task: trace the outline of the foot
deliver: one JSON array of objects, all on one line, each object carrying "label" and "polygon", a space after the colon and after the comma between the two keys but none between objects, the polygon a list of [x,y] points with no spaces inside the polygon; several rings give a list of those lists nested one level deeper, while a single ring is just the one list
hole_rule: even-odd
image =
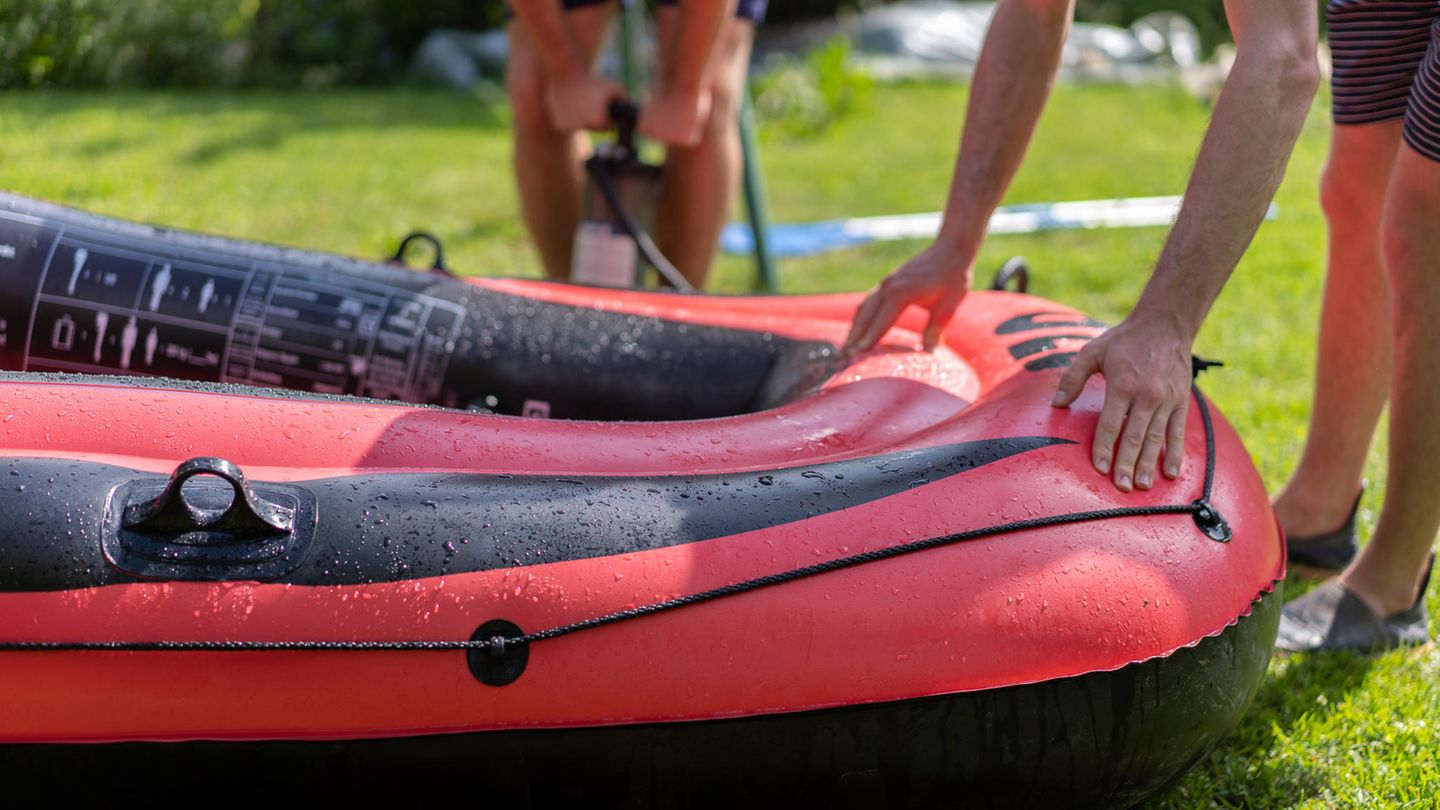
[{"label": "foot", "polygon": [[1291,568],[1300,577],[1310,579],[1323,579],[1337,574],[1348,566],[1358,551],[1358,542],[1355,527],[1356,517],[1363,491],[1357,496],[1346,520],[1337,528],[1328,532],[1303,536],[1292,536],[1287,538],[1288,561]]},{"label": "foot", "polygon": [[1360,652],[1373,652],[1405,645],[1416,645],[1428,642],[1428,618],[1424,601],[1433,561],[1432,557],[1414,602],[1408,609],[1386,616],[1379,616],[1361,599],[1338,580],[1329,580],[1308,593],[1286,604],[1283,609],[1276,643],[1277,649],[1290,652],[1321,650],[1348,650]]}]

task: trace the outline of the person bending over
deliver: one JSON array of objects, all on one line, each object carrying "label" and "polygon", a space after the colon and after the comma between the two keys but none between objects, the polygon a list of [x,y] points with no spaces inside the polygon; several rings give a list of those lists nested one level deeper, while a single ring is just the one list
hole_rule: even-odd
[{"label": "person bending over", "polygon": [[[654,236],[659,249],[695,287],[702,287],[714,257],[719,235],[738,187],[742,160],[737,121],[755,24],[764,16],[765,0],[661,0],[656,10],[659,67],[656,84],[642,106],[638,126],[641,133],[668,146]],[[593,72],[598,53],[619,5],[601,0],[512,0],[513,17],[507,27],[510,45],[506,84],[513,108],[514,161],[524,220],[539,251],[547,277],[565,280],[570,275],[574,234],[581,215],[588,139],[584,131],[609,129],[608,103],[626,95],[623,88]]]},{"label": "person bending over", "polygon": [[[1205,316],[1254,235],[1279,184],[1320,79],[1317,62],[1318,10],[1313,0],[1226,0],[1224,5],[1237,47],[1235,62],[1217,102],[1176,221],[1139,300],[1129,315],[1080,351],[1058,385],[1053,404],[1062,408],[1077,399],[1090,376],[1100,373],[1106,378],[1106,394],[1091,451],[1093,467],[1122,491],[1151,488],[1160,464],[1164,475],[1175,479],[1181,470],[1192,373],[1191,348]],[[970,287],[973,265],[989,219],[1021,161],[1055,77],[1065,36],[1073,14],[1073,0],[999,0],[979,60],[941,230],[932,244],[885,278],[860,306],[845,346],[852,353],[872,348],[910,304],[930,310],[923,346],[933,348]]]}]

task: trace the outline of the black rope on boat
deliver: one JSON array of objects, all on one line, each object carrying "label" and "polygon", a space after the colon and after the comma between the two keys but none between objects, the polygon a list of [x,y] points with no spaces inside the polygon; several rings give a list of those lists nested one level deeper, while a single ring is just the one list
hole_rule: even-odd
[{"label": "black rope on boat", "polygon": [[555,628],[531,633],[509,640],[513,644],[525,644],[557,637],[617,622],[741,593],[858,565],[874,562],[955,543],[1017,531],[1083,522],[1129,517],[1169,514],[1194,514],[1198,512],[1197,504],[1193,503],[1143,507],[1125,507],[1036,518],[946,535],[875,550],[741,582],[649,605],[633,608]]},{"label": "black rope on boat", "polygon": [[[1018,531],[1121,518],[1190,514],[1204,534],[1220,542],[1229,541],[1230,527],[1210,503],[1216,457],[1213,420],[1198,386],[1192,384],[1192,393],[1197,403],[1205,435],[1206,459],[1201,497],[1190,503],[1104,509],[1033,518],[953,533],[874,550],[727,585],[647,605],[627,609],[573,623],[511,637],[498,636],[458,641],[212,641],[0,642],[0,651],[157,651],[180,652],[327,651],[466,651],[489,650],[502,655],[506,650],[599,627],[848,568],[962,542]],[[1207,368],[1197,358],[1195,373]]]},{"label": "black rope on boat", "polygon": [[1213,420],[1207,404],[1194,381],[1200,373],[1214,367],[1222,366],[1223,363],[1192,356],[1192,390],[1202,422],[1206,441],[1206,457],[1201,497],[1190,504],[1195,508],[1194,517],[1197,527],[1211,539],[1220,542],[1229,542],[1233,535],[1230,525],[1224,517],[1210,502],[1213,487],[1216,452],[1214,437]]},{"label": "black rope on boat", "polygon": [[1213,422],[1207,403],[1194,382],[1200,374],[1212,368],[1223,367],[1225,363],[1192,355],[1192,392],[1196,400],[1206,438],[1206,459],[1201,500],[1208,501],[1212,492],[1216,457],[1216,450],[1213,438]]},{"label": "black rope on boat", "polygon": [[0,643],[0,651],[130,651],[153,652],[226,652],[284,651],[445,651],[484,649],[491,645],[490,640],[469,641],[212,641],[193,640],[187,641],[9,642]]}]

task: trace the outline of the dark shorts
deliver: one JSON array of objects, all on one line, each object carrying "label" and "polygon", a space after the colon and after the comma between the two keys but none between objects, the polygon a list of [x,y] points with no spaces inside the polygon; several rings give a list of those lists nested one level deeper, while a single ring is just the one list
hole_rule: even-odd
[{"label": "dark shorts", "polygon": [[1330,0],[1326,11],[1332,57],[1333,121],[1339,125],[1360,125],[1403,119],[1403,135],[1407,144],[1429,159],[1440,161],[1440,0]]},{"label": "dark shorts", "polygon": [[[768,4],[768,0],[740,0],[737,4],[736,17],[747,20],[757,24],[763,20]],[[566,9],[570,9],[601,4],[616,1],[614,0],[563,0],[563,5]],[[678,0],[656,0],[657,4],[671,6],[678,5]]]}]

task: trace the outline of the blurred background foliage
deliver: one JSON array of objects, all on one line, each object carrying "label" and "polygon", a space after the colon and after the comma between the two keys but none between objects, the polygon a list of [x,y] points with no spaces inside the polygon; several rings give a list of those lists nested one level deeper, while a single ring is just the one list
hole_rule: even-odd
[{"label": "blurred background foliage", "polygon": [[0,87],[224,87],[228,86],[313,87],[386,84],[402,78],[411,53],[429,31],[442,26],[479,30],[501,23],[505,9],[499,0],[146,0],[6,0],[0,4]]},{"label": "blurred background foliage", "polygon": [[[1221,0],[1077,0],[1076,18],[1081,20],[1118,25],[1128,25],[1141,17],[1159,10],[1169,10],[1178,11],[1195,23],[1207,54],[1217,45],[1232,41]],[[1317,0],[1323,8],[1325,0]]]},{"label": "blurred background foliage", "polygon": [[[500,0],[146,0],[5,0],[0,5],[0,88],[76,87],[322,87],[381,85],[403,80],[411,54],[427,32],[439,26],[476,30],[500,24],[505,14]],[[1078,0],[1078,18],[1124,25],[1151,11],[1168,8],[1182,11],[1196,23],[1210,48],[1229,37],[1219,0]],[[879,0],[775,0],[766,19],[774,24],[857,12]]]}]

